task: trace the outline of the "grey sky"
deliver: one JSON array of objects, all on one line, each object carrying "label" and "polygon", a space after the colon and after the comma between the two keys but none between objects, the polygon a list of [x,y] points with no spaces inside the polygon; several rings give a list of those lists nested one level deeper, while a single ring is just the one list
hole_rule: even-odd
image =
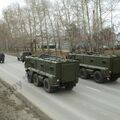
[{"label": "grey sky", "polygon": [[[2,16],[2,10],[6,8],[8,6],[14,3],[19,3],[20,5],[24,5],[24,1],[26,0],[0,0],[0,19]],[[116,24],[119,22],[120,22],[119,18],[120,20],[120,3],[116,5],[115,9],[116,9],[113,13],[113,23]],[[108,18],[107,22],[106,20],[107,24],[110,24],[110,15],[112,14],[108,14],[107,18]],[[51,2],[56,1],[58,0],[50,0]]]},{"label": "grey sky", "polygon": [[[2,10],[6,8],[8,6],[14,3],[20,3],[20,5],[24,5],[25,1],[24,3],[25,0],[0,0],[0,17],[2,17]],[[50,0],[52,2],[56,0]]]},{"label": "grey sky", "polygon": [[24,4],[24,0],[0,0],[0,18],[2,15],[2,10],[11,4],[16,3],[20,3],[22,6]]}]

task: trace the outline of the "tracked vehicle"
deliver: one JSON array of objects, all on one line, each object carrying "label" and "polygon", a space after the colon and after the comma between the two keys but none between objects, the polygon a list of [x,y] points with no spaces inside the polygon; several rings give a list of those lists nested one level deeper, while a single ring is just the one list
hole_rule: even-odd
[{"label": "tracked vehicle", "polygon": [[100,55],[90,54],[92,55],[84,54],[70,54],[67,56],[69,59],[78,60],[79,62],[79,76],[84,79],[87,79],[92,77],[97,83],[103,83],[109,81],[116,81],[119,76],[120,78],[120,56],[114,55]]},{"label": "tracked vehicle", "polygon": [[72,60],[68,60],[61,58],[53,56],[46,55],[42,55],[39,57],[27,57],[26,61],[25,62],[25,68],[27,75],[28,80],[30,83],[34,83],[35,86],[42,86],[43,84],[45,91],[49,92],[54,92],[57,88],[64,87],[68,90],[70,90],[75,86],[78,81],[78,69],[79,69],[78,65],[79,65],[78,61]]}]

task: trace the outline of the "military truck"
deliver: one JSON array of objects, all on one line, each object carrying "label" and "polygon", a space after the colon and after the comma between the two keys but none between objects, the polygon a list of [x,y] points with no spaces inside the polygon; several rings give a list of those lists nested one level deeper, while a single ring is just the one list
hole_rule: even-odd
[{"label": "military truck", "polygon": [[74,54],[70,54],[67,56],[69,59],[78,60],[79,62],[79,76],[84,79],[87,79],[93,77],[94,79],[97,83],[103,83],[109,81],[116,81],[119,76],[120,78],[120,56],[114,55],[108,55],[92,54],[76,54],[72,53]]},{"label": "military truck", "polygon": [[45,91],[51,93],[49,92],[54,92],[57,88],[64,87],[66,88],[64,89],[70,90],[75,86],[78,81],[78,73],[79,65],[78,61],[72,60],[67,60],[59,57],[46,55],[42,55],[39,57],[34,57],[30,56],[28,57],[27,58],[25,62],[25,68],[27,75],[28,80],[30,83],[34,83],[35,86],[42,86],[43,84]]},{"label": "military truck", "polygon": [[4,53],[0,53],[0,63],[4,63],[5,59],[5,57]]},{"label": "military truck", "polygon": [[31,52],[27,51],[25,52],[21,52],[17,54],[17,58],[19,62],[20,61],[24,62],[26,58],[26,56],[31,56],[33,54]]}]

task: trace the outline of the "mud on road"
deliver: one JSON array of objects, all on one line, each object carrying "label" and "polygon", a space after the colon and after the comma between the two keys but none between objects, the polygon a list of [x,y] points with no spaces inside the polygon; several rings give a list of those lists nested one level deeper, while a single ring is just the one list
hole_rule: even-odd
[{"label": "mud on road", "polygon": [[0,79],[0,120],[51,120],[47,117],[41,112],[41,117],[39,113],[39,115],[34,111],[30,108],[24,104],[24,102],[15,95],[13,90],[4,85],[3,82],[2,83]]}]

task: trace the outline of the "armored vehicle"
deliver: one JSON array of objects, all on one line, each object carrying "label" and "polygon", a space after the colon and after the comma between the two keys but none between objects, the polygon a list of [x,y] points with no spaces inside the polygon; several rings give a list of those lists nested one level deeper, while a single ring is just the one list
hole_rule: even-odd
[{"label": "armored vehicle", "polygon": [[70,59],[78,60],[79,62],[79,76],[84,79],[89,79],[87,78],[93,77],[96,82],[99,83],[103,83],[109,81],[116,81],[119,76],[120,78],[120,56],[114,55],[100,55],[90,54],[92,55],[84,54],[69,54],[68,57]]},{"label": "armored vehicle", "polygon": [[78,81],[78,69],[79,69],[78,65],[79,65],[78,61],[72,60],[68,60],[61,58],[53,56],[46,55],[42,55],[39,57],[32,57],[28,56],[25,62],[25,68],[27,75],[28,80],[31,84],[33,82],[35,86],[44,86],[44,90],[49,93],[55,91],[57,88],[64,87],[68,90],[70,90],[75,86]]},{"label": "armored vehicle", "polygon": [[21,52],[19,53],[18,53],[17,57],[18,61],[20,61],[24,62],[26,58],[26,56],[31,56],[33,54],[30,52]]},{"label": "armored vehicle", "polygon": [[5,59],[5,57],[4,53],[0,53],[0,62],[3,63],[4,63]]}]

